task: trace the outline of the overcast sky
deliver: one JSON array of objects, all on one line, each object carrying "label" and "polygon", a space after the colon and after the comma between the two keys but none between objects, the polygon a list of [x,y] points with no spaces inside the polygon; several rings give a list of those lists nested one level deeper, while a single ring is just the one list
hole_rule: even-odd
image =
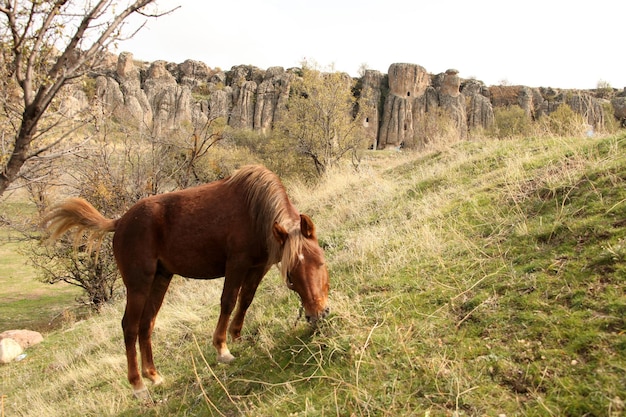
[{"label": "overcast sky", "polygon": [[621,89],[626,86],[626,24],[626,0],[565,1],[559,0],[329,0],[302,1],[298,0],[157,0],[161,10],[181,6],[173,13],[147,22],[147,26],[132,39],[120,43],[117,52],[130,51],[136,59],[148,61],[161,60],[180,63],[188,59],[202,61],[210,67],[228,70],[235,65],[253,65],[263,69],[273,66],[296,67],[306,58],[326,69],[330,66],[355,76],[362,65],[386,73],[391,63],[410,63],[422,65],[428,72],[439,73],[451,68],[457,69],[461,78],[474,77],[490,85],[506,83],[516,85],[590,89],[597,87],[599,81],[608,82],[612,87]]}]

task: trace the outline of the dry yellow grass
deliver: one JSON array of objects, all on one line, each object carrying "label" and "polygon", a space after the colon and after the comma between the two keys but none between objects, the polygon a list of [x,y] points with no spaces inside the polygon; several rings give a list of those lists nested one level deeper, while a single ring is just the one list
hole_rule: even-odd
[{"label": "dry yellow grass", "polygon": [[[331,301],[332,315],[315,334],[297,320],[299,302],[272,270],[262,283],[246,321],[242,342],[231,347],[238,360],[227,366],[216,365],[210,339],[218,315],[221,280],[206,282],[175,279],[157,321],[154,338],[155,360],[165,378],[165,386],[151,389],[153,404],[137,404],[126,381],[120,320],[123,304],[108,306],[101,314],[52,334],[23,361],[0,369],[0,392],[6,392],[5,409],[13,415],[33,416],[138,415],[354,416],[443,415],[577,415],[588,414],[621,415],[626,392],[616,384],[625,365],[619,339],[624,286],[608,271],[600,283],[591,278],[592,262],[579,266],[577,258],[595,256],[619,272],[626,257],[623,230],[609,214],[623,213],[623,139],[543,139],[508,142],[485,140],[429,148],[417,153],[376,152],[368,156],[358,172],[345,168],[332,172],[317,187],[291,182],[286,186],[300,211],[313,215],[332,275]],[[568,248],[580,222],[593,221],[581,216],[580,207],[610,219],[596,221],[584,231],[610,230],[615,236],[598,244]],[[583,396],[584,389],[596,394]]]}]

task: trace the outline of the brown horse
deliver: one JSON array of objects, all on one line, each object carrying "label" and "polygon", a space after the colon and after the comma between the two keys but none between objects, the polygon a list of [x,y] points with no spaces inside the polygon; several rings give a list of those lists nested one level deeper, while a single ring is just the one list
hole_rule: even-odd
[{"label": "brown horse", "polygon": [[[327,303],[329,280],[323,252],[318,243],[314,224],[308,216],[299,213],[290,201],[284,187],[276,175],[262,166],[246,166],[235,172],[231,177],[196,187],[149,197],[139,201],[117,220],[104,218],[93,206],[83,199],[73,198],[53,208],[44,221],[54,240],[73,227],[76,233],[89,232],[89,242],[96,242],[109,232],[114,232],[113,247],[116,262],[127,290],[126,308],[122,322],[128,366],[128,378],[136,396],[145,395],[146,388],[138,371],[136,344],[138,339],[141,354],[142,375],[158,385],[163,381],[153,363],[151,336],[156,317],[173,274],[200,279],[225,277],[221,299],[221,311],[213,337],[218,362],[227,363],[234,359],[226,344],[226,329],[234,340],[239,339],[245,315],[262,278],[274,264],[280,264],[280,271],[288,287],[298,293],[308,321],[313,324],[328,314]],[[229,319],[238,301],[238,308],[230,324]]]}]

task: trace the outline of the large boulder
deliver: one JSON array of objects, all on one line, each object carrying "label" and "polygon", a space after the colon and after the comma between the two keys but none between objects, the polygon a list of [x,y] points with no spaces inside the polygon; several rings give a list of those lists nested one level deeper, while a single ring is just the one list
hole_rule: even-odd
[{"label": "large boulder", "polygon": [[0,363],[8,363],[14,360],[23,352],[23,349],[18,342],[10,338],[5,338],[0,341]]},{"label": "large boulder", "polygon": [[7,339],[7,338],[12,339],[18,343],[19,343],[22,348],[26,349],[43,341],[43,337],[41,333],[34,331],[22,329],[20,330],[10,330],[0,333],[0,340]]},{"label": "large boulder", "polygon": [[389,84],[390,94],[400,97],[418,97],[423,95],[430,84],[430,77],[426,70],[421,66],[415,64],[399,63],[391,64],[388,70]]}]

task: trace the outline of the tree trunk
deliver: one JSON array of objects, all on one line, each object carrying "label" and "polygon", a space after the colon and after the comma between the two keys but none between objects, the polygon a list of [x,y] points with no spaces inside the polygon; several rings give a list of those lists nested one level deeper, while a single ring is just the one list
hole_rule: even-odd
[{"label": "tree trunk", "polygon": [[1,197],[11,183],[17,179],[21,169],[28,157],[28,153],[33,137],[35,129],[35,124],[32,119],[28,114],[28,111],[25,111],[23,117],[21,126],[17,137],[15,141],[15,146],[3,172],[0,173],[0,195]]}]

